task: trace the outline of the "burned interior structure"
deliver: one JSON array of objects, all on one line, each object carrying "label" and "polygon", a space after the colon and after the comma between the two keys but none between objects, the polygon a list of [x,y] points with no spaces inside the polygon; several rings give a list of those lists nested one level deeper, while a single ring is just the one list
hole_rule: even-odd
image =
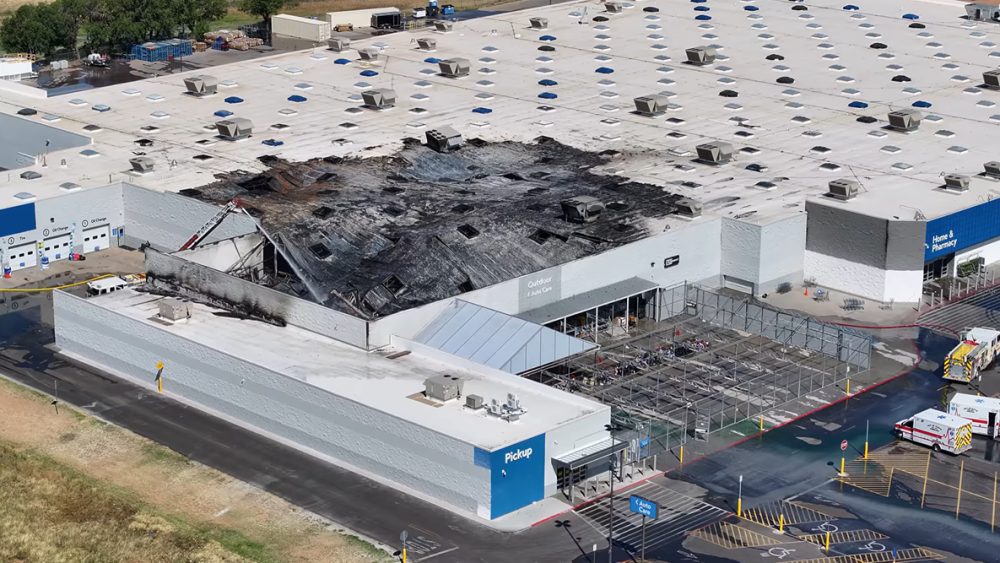
[{"label": "burned interior structure", "polygon": [[365,158],[325,158],[295,164],[273,158],[265,161],[271,168],[262,174],[233,173],[218,177],[219,181],[184,194],[219,206],[235,198],[256,218],[272,243],[279,247],[274,263],[289,276],[270,276],[266,282],[279,289],[361,318],[374,319],[526,275],[636,241],[664,230],[663,218],[679,213],[678,197],[659,187],[601,174],[593,168],[606,164],[615,152],[587,153],[542,136],[532,143],[470,141],[458,150],[441,154],[412,138],[393,156]]}]

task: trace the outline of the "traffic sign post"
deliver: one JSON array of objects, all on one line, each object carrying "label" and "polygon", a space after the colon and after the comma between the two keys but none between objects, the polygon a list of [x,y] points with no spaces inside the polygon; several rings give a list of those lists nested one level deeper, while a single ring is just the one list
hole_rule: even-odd
[{"label": "traffic sign post", "polygon": [[156,366],[158,371],[155,379],[158,384],[158,392],[162,393],[162,372],[164,368],[163,362],[158,362]]},{"label": "traffic sign post", "polygon": [[401,552],[402,556],[402,563],[406,563],[406,544],[408,537],[408,533],[405,529],[399,536],[402,543],[402,548]]},{"label": "traffic sign post", "polygon": [[642,515],[642,529],[641,562],[645,563],[645,539],[646,535],[645,531],[647,518],[657,519],[658,515],[658,504],[655,502],[633,494],[630,498],[630,511]]}]

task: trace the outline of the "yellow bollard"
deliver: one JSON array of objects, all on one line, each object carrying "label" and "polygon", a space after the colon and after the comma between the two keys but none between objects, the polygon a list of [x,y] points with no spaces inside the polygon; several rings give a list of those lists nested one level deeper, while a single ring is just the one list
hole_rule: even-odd
[{"label": "yellow bollard", "polygon": [[680,446],[679,461],[680,465],[683,465],[684,461],[684,445]]},{"label": "yellow bollard", "polygon": [[864,446],[864,459],[867,460],[868,458],[868,443],[867,440]]},{"label": "yellow bollard", "polygon": [[849,395],[850,395],[850,379],[847,379],[846,382],[846,394]]},{"label": "yellow bollard", "polygon": [[738,497],[737,516],[741,518],[742,506],[742,499]]},{"label": "yellow bollard", "polygon": [[825,543],[825,549],[827,553],[829,553],[830,547],[830,532],[828,531],[826,532]]},{"label": "yellow bollard", "polygon": [[960,475],[956,503],[956,519],[959,519],[960,503],[963,483],[964,471],[964,460],[962,460],[960,468]]},{"label": "yellow bollard", "polygon": [[158,378],[158,389],[159,393],[162,393],[162,377],[160,378]]},{"label": "yellow bollard", "polygon": [[760,418],[760,429],[762,433],[764,429],[764,425],[763,416],[761,413]]},{"label": "yellow bollard", "polygon": [[784,519],[784,515],[780,513],[779,522],[779,532],[783,532]]},{"label": "yellow bollard", "polygon": [[845,473],[845,459],[843,456],[842,459],[840,471],[840,475],[843,476]]}]

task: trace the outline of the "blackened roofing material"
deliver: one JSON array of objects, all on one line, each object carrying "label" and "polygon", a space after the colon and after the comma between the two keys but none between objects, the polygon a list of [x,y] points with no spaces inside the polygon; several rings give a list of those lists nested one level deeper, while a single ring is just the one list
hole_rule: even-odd
[{"label": "blackened roofing material", "polygon": [[[284,245],[286,252],[331,307],[351,315],[376,318],[540,271],[658,234],[664,230],[663,218],[676,213],[675,201],[681,198],[657,187],[590,172],[593,167],[607,163],[611,157],[585,152],[543,137],[535,143],[468,143],[459,151],[439,154],[411,139],[393,156],[358,159],[317,159],[301,163],[271,160],[272,168],[261,174],[232,173],[201,189],[197,198],[221,205],[239,196],[243,207],[255,215],[270,236]],[[560,202],[578,196],[592,196],[610,204],[594,223],[570,223],[563,220]],[[405,287],[405,291],[387,292],[384,282],[391,275]]]}]

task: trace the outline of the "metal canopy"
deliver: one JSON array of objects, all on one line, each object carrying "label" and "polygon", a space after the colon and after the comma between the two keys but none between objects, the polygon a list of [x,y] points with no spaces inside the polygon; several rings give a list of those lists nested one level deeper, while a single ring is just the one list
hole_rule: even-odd
[{"label": "metal canopy", "polygon": [[571,297],[517,315],[520,319],[539,324],[543,324],[577,314],[658,288],[658,284],[644,279],[634,277]]},{"label": "metal canopy", "polygon": [[591,445],[566,453],[561,456],[552,458],[555,463],[559,466],[571,469],[585,466],[596,461],[600,461],[610,457],[615,453],[621,452],[628,449],[628,442],[620,440],[613,440],[609,438]]},{"label": "metal canopy", "polygon": [[441,313],[415,337],[414,341],[466,359],[513,374],[521,373],[596,348],[595,344],[566,335],[548,328],[461,300],[457,300]]}]

